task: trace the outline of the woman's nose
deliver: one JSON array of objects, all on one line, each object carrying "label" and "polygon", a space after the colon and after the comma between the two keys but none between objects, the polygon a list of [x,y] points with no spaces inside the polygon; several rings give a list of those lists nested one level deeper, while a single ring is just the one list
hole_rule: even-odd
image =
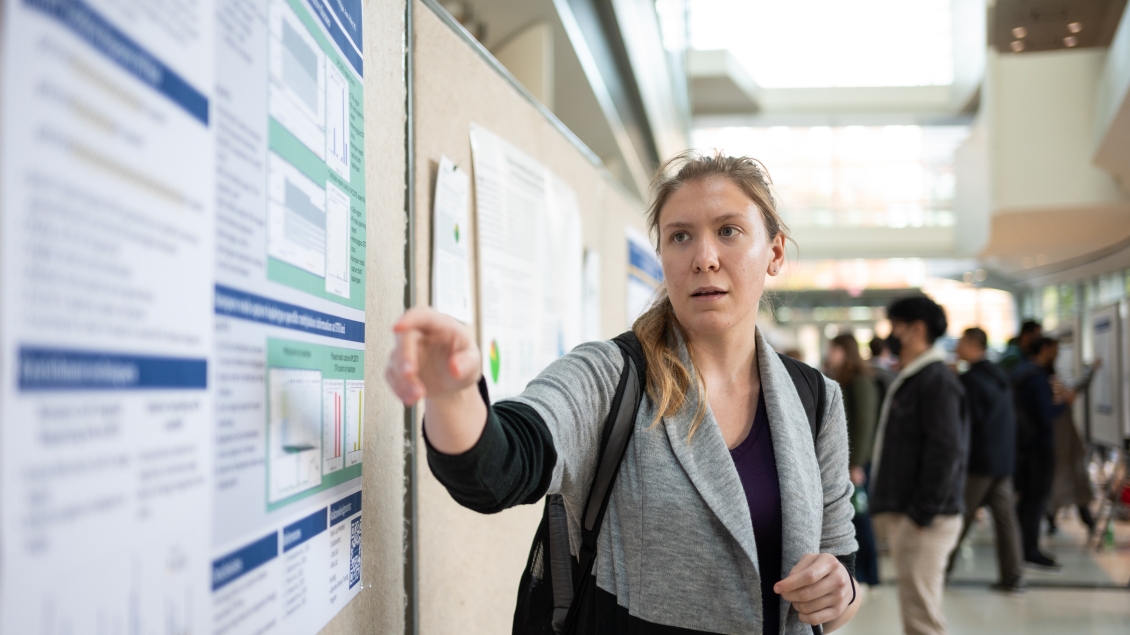
[{"label": "woman's nose", "polygon": [[718,252],[713,240],[708,239],[700,242],[694,258],[693,267],[695,271],[717,270],[719,267]]}]

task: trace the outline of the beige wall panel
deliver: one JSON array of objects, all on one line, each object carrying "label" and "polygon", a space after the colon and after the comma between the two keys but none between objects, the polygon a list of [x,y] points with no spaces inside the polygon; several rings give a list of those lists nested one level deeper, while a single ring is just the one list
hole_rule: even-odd
[{"label": "beige wall panel", "polygon": [[[602,252],[602,323],[607,337],[625,329],[626,223],[642,227],[641,204],[612,184],[606,173],[593,165],[554,125],[429,8],[419,2],[415,6],[414,128],[416,137],[416,278],[419,303],[426,304],[430,298],[430,224],[435,176],[440,157],[445,154],[473,175],[469,133],[472,122],[484,126],[543,163],[575,190],[581,212],[585,244]],[[418,549],[420,632],[426,634],[493,634],[509,632],[518,582],[541,511],[540,505],[525,506],[490,516],[476,514],[457,505],[432,475],[426,464],[423,439],[419,439],[418,496],[419,540]],[[477,249],[472,234],[469,253],[474,263]]]},{"label": "beige wall panel", "polygon": [[366,0],[364,4],[365,36],[365,139],[367,216],[366,391],[364,438],[363,502],[362,591],[321,632],[326,635],[403,633],[404,627],[404,410],[383,381],[383,365],[392,346],[391,325],[402,314],[404,286],[405,207],[404,200],[405,131],[404,26],[405,4],[403,0]]}]

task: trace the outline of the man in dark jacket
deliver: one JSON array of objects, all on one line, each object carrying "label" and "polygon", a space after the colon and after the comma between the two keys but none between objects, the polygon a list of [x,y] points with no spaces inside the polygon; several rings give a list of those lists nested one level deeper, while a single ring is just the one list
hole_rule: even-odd
[{"label": "man in dark jacket", "polygon": [[[968,371],[961,376],[971,423],[970,446],[965,495],[965,510],[962,534],[958,544],[963,540],[978,509],[984,505],[990,508],[995,529],[999,579],[994,589],[1016,593],[1024,590],[1019,527],[1016,512],[1012,477],[1015,465],[1016,443],[1016,424],[1010,380],[1003,370],[985,358],[988,340],[984,330],[975,327],[966,330],[956,346],[957,356],[971,365]],[[956,560],[956,550],[950,560],[950,571]]]},{"label": "man in dark jacket", "polygon": [[1040,524],[1050,495],[1055,469],[1055,454],[1054,421],[1065,409],[1064,403],[1055,403],[1050,378],[1058,351],[1057,341],[1049,338],[1040,338],[1031,345],[1029,359],[1017,366],[1013,372],[1019,443],[1015,479],[1018,494],[1017,513],[1020,525],[1025,561],[1032,565],[1049,568],[1060,567],[1055,560],[1040,551],[1038,543]]},{"label": "man in dark jacket", "polygon": [[946,633],[941,601],[946,564],[961,532],[969,429],[964,390],[956,376],[946,366],[944,353],[933,344],[948,328],[944,309],[925,296],[897,300],[887,310],[892,328],[889,346],[899,357],[901,370],[890,387],[881,410],[872,459],[870,503],[877,524],[883,526],[897,573],[903,629],[909,635]]}]

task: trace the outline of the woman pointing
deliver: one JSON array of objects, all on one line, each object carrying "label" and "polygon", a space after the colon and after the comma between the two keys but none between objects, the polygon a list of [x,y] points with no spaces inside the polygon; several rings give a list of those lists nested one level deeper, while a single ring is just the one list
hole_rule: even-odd
[{"label": "woman pointing", "polygon": [[[787,231],[775,208],[764,167],[747,157],[703,156],[687,152],[661,166],[654,181],[647,220],[664,270],[665,292],[632,326],[647,359],[646,389],[599,534],[593,577],[575,633],[809,633],[819,623],[827,633],[847,622],[859,607],[852,576],[855,550],[845,417],[838,385],[821,377],[827,397],[815,439],[799,390],[755,323],[767,275],[778,275],[784,261]],[[411,309],[394,328],[399,341],[387,365],[386,380],[406,405],[424,399],[427,458],[434,474],[458,503],[484,514],[537,501],[548,493],[563,496],[574,557],[582,514],[600,450],[601,435],[625,362],[615,342],[584,343],[546,368],[518,397],[490,404],[481,375],[481,354],[467,330],[454,320],[427,309]]]}]

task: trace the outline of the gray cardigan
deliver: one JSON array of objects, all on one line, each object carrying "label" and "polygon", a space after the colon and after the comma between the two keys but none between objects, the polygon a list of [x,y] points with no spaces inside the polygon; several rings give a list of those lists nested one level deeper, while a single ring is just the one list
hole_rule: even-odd
[{"label": "gray cardigan", "polygon": [[[757,551],[748,506],[736,469],[709,406],[705,420],[689,443],[686,437],[699,396],[692,391],[689,404],[678,414],[651,428],[656,406],[645,397],[615,486],[600,535],[595,571],[598,586],[612,594],[631,614],[651,622],[719,633],[747,633],[763,624]],[[757,337],[759,368],[779,476],[782,512],[782,573],[786,575],[804,554],[822,552],[844,557],[856,551],[845,417],[839,385],[826,378],[827,408],[815,452],[807,416],[788,373],[759,329]],[[624,364],[621,352],[612,341],[583,344],[550,365],[514,401],[534,409],[548,426],[557,455],[548,492],[562,494],[570,521],[571,550],[577,554],[580,541],[580,519],[596,462],[601,433]],[[783,601],[781,611],[782,633],[802,635],[812,632]],[[680,340],[678,352],[691,369],[686,348]]]}]

